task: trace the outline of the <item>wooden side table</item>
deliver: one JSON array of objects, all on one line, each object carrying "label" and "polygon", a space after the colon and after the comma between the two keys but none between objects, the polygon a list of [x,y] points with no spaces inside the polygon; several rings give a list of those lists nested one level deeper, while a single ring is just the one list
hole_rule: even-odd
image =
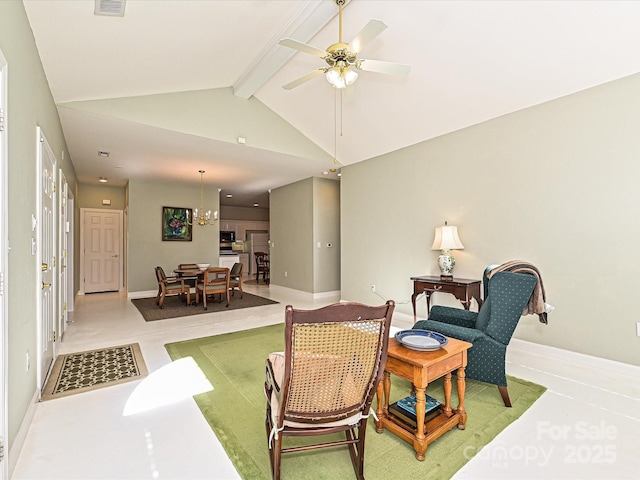
[{"label": "wooden side table", "polygon": [[[411,350],[397,342],[395,338],[389,339],[388,355],[383,378],[377,389],[376,431],[381,434],[385,428],[413,445],[417,459],[423,462],[428,445],[455,426],[463,430],[468,417],[464,407],[465,385],[465,368],[467,364],[467,351],[473,344],[449,337],[447,345],[435,351],[428,352]],[[389,413],[389,404],[391,383],[389,378],[392,373],[412,382],[416,392],[416,430]],[[425,425],[426,389],[428,383],[443,376],[444,405],[440,405],[440,414],[430,419]],[[452,410],[450,403],[452,387],[452,374],[455,370],[457,377],[457,389],[459,401],[457,408]]]},{"label": "wooden side table", "polygon": [[453,278],[452,280],[443,280],[438,276],[421,276],[419,277],[410,277],[414,284],[414,292],[411,298],[413,307],[414,323],[417,321],[416,308],[416,299],[418,295],[424,293],[426,298],[427,308],[427,317],[430,310],[430,297],[432,293],[439,292],[450,293],[456,297],[462,304],[466,310],[469,310],[471,303],[471,299],[474,298],[478,304],[479,309],[482,303],[480,291],[481,280],[477,280]]}]

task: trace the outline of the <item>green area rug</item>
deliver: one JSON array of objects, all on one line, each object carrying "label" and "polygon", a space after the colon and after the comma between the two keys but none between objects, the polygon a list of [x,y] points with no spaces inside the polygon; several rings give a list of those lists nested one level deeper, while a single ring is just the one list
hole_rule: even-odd
[{"label": "green area rug", "polygon": [[[192,356],[214,387],[213,391],[195,397],[196,401],[242,478],[247,480],[270,479],[270,466],[264,422],[266,401],[263,388],[266,356],[271,352],[284,350],[284,326],[281,324],[267,327],[167,344],[166,349],[173,360]],[[532,405],[545,391],[544,387],[509,376],[509,392],[514,407],[505,409],[497,387],[468,380],[466,384],[465,406],[469,415],[465,430],[452,429],[428,447],[425,462],[416,461],[412,446],[389,432],[376,433],[373,417],[368,423],[365,453],[365,475],[368,480],[399,478],[413,479],[426,478],[432,480],[450,478],[477,452]],[[283,455],[282,477],[296,480],[339,479],[355,478],[348,451],[344,448],[334,448]],[[392,375],[392,401],[410,394],[410,384]],[[442,383],[434,382],[428,386],[428,394],[443,401]],[[451,404],[457,405],[455,386]]]}]

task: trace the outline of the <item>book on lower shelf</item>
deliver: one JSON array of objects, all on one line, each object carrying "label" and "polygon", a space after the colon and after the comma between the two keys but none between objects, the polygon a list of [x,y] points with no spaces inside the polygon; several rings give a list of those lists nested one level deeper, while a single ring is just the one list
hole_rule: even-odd
[{"label": "book on lower shelf", "polygon": [[[415,405],[416,401],[415,394],[413,394],[389,405],[389,413],[398,418],[412,427],[417,428]],[[441,403],[436,399],[426,394],[425,418],[424,421],[426,423],[433,418],[439,415]]]}]

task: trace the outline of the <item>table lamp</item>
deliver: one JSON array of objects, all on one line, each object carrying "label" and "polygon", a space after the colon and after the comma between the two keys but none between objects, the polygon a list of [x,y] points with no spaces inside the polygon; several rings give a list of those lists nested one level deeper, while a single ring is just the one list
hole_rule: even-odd
[{"label": "table lamp", "polygon": [[459,249],[465,249],[459,238],[457,228],[456,226],[448,226],[446,220],[444,226],[436,227],[434,241],[431,248],[433,250],[441,250],[441,254],[438,258],[438,264],[441,271],[441,276],[439,277],[443,280],[452,280],[453,276],[452,272],[455,265],[455,259],[450,250]]}]

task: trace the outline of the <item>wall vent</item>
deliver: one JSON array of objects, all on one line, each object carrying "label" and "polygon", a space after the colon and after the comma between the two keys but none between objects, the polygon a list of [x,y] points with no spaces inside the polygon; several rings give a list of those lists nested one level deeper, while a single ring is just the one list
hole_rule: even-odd
[{"label": "wall vent", "polygon": [[95,0],[95,5],[94,14],[104,16],[118,16],[123,17],[124,13],[126,0]]}]

